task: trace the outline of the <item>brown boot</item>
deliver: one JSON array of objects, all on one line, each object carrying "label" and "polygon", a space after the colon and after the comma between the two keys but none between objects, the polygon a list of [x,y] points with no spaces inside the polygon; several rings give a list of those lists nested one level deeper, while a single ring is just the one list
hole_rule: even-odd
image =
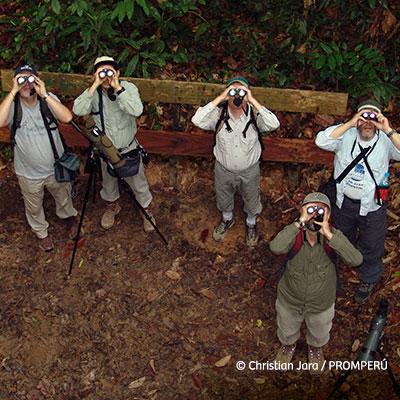
[{"label": "brown boot", "polygon": [[106,210],[102,217],[101,222],[101,226],[105,229],[110,229],[114,224],[115,220],[115,216],[121,211],[120,205],[116,202],[112,203],[108,203],[106,206]]},{"label": "brown boot", "polygon": [[79,224],[77,218],[75,217],[70,217],[66,219],[66,220],[69,233],[69,238],[71,239],[75,239],[77,235],[78,231]]},{"label": "brown boot", "polygon": [[296,347],[296,343],[295,343],[291,345],[282,345],[278,351],[277,356],[276,354],[275,362],[279,364],[277,369],[281,371],[287,371],[289,368],[289,364],[291,363]]},{"label": "brown boot", "polygon": [[53,244],[51,239],[48,235],[47,237],[40,239],[39,240],[39,247],[46,252],[49,252],[53,250]]},{"label": "brown boot", "polygon": [[[154,231],[155,229],[151,223],[147,219],[144,214],[142,214],[143,222],[143,228],[145,232],[149,233]],[[152,213],[149,208],[145,208],[144,210],[145,210],[147,214],[151,219],[151,220],[155,226],[156,224],[156,222],[154,217],[152,214]]]},{"label": "brown boot", "polygon": [[322,349],[319,347],[308,346],[308,356],[309,370],[310,374],[314,376],[318,376],[322,374],[325,366],[324,357]]}]

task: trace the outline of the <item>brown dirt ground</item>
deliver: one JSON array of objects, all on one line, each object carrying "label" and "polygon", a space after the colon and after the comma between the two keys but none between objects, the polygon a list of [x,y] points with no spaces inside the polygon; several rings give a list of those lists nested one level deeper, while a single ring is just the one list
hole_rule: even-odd
[{"label": "brown dirt ground", "polygon": [[[56,218],[52,198],[46,195],[45,206],[56,250],[48,254],[41,251],[25,220],[23,204],[16,179],[10,166],[0,171],[0,235],[1,257],[0,284],[0,398],[25,400],[58,399],[66,400],[89,399],[104,400],[153,399],[325,399],[344,372],[334,369],[328,370],[320,377],[311,377],[307,371],[237,371],[236,361],[272,361],[279,345],[276,335],[274,304],[276,292],[273,280],[279,267],[279,259],[270,253],[268,243],[271,236],[296,217],[296,209],[304,194],[316,188],[325,171],[318,167],[299,167],[297,188],[290,192],[287,167],[277,164],[263,164],[261,189],[264,209],[259,221],[261,240],[256,248],[248,249],[244,243],[244,215],[240,198],[236,202],[235,213],[237,220],[224,243],[214,243],[211,232],[219,218],[215,205],[211,160],[177,158],[172,162],[165,158],[155,156],[147,171],[154,198],[153,207],[159,229],[170,243],[168,249],[156,234],[143,234],[140,213],[126,193],[122,193],[121,202],[123,209],[112,229],[104,232],[99,225],[104,206],[98,195],[95,203],[88,201],[82,232],[87,244],[77,250],[71,278],[66,279],[71,257],[64,259],[62,250],[67,242],[67,228]],[[386,296],[390,303],[390,318],[385,330],[385,352],[397,379],[400,380],[399,309],[399,280],[391,276],[398,266],[399,223],[390,218],[386,257],[386,270],[375,292],[365,304],[357,305],[351,300],[358,280],[356,271],[344,266],[341,271],[343,287],[338,293],[335,318],[330,341],[324,350],[327,360],[355,360],[360,350],[356,340],[362,343],[380,299]],[[363,371],[352,372],[334,399],[394,399],[395,394],[386,371]],[[88,177],[81,175],[78,180],[75,206],[81,209]],[[306,361],[306,347],[303,335],[293,362]],[[225,366],[218,367],[214,364],[222,359]]]}]

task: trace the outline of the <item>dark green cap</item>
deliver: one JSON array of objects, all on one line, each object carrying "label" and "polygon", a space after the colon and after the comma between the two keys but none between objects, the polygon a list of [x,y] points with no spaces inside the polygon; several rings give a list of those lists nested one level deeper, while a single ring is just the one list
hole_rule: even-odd
[{"label": "dark green cap", "polygon": [[228,80],[226,84],[226,87],[230,86],[231,84],[235,82],[239,82],[243,84],[249,88],[250,88],[250,85],[246,78],[240,76],[236,76]]},{"label": "dark green cap", "polygon": [[365,109],[369,109],[379,113],[382,111],[382,107],[379,103],[372,99],[368,99],[370,100],[366,100],[359,104],[358,109],[357,107],[357,112],[359,112]]}]

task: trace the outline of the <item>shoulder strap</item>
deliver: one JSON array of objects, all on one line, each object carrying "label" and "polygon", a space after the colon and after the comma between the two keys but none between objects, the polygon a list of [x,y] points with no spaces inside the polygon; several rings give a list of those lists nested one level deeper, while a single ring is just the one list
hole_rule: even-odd
[{"label": "shoulder strap", "polygon": [[283,257],[282,255],[282,261],[283,261],[277,276],[276,281],[280,280],[283,274],[286,267],[288,261],[294,257],[299,251],[303,243],[303,239],[304,231],[300,230],[296,237],[296,239],[293,245],[289,250]]},{"label": "shoulder strap", "polygon": [[224,122],[226,126],[228,131],[232,130],[229,124],[228,102],[224,102],[220,108],[219,114],[219,118],[216,124],[214,133],[213,138],[213,148],[215,147],[216,143],[216,136],[222,128],[222,123]]},{"label": "shoulder strap", "polygon": [[16,132],[19,127],[20,129],[22,118],[22,108],[20,102],[20,96],[18,92],[15,96],[14,101],[14,113],[13,122],[11,126],[11,141],[12,145],[16,145],[15,138]]},{"label": "shoulder strap", "polygon": [[98,85],[97,90],[99,98],[99,105],[98,103],[100,118],[102,127],[102,131],[105,132],[104,116],[103,111],[103,98],[102,87]]},{"label": "shoulder strap", "polygon": [[334,264],[337,280],[336,288],[339,289],[341,288],[341,281],[337,264],[337,256],[335,252],[329,245],[325,236],[324,235],[323,243],[325,251],[333,264]]},{"label": "shoulder strap", "polygon": [[52,116],[52,120],[57,122],[55,118],[52,114],[46,102],[46,101],[39,97],[39,101],[40,109],[44,123],[45,126],[49,137],[50,142],[54,156],[56,162],[59,158],[52,134],[52,130],[56,130],[57,126],[52,129],[49,124],[53,122],[51,121],[49,122],[48,116],[49,118],[48,111]]},{"label": "shoulder strap", "polygon": [[365,154],[369,151],[371,147],[369,146],[363,149],[362,149],[358,156],[354,159],[353,160],[340,175],[338,178],[334,179],[335,183],[340,183],[345,177],[355,166],[361,159],[365,157]]}]

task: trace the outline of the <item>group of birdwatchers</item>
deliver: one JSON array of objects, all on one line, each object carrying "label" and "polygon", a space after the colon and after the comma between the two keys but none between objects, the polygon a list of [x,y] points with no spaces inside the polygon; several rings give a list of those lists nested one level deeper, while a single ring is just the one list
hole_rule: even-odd
[{"label": "group of birdwatchers", "polygon": [[[274,360],[284,366],[291,362],[304,320],[307,328],[308,361],[314,365],[310,372],[317,375],[322,373],[324,359],[322,348],[328,342],[333,319],[336,290],[340,285],[337,258],[352,266],[359,266],[360,283],[354,297],[355,302],[364,302],[370,296],[384,269],[382,260],[386,231],[387,188],[379,185],[387,176],[390,160],[400,160],[400,136],[382,113],[382,107],[373,99],[361,103],[354,114],[347,122],[329,127],[317,134],[316,143],[318,147],[335,153],[333,178],[336,191],[333,199],[320,192],[310,193],[303,199],[298,218],[278,233],[270,243],[272,253],[282,256],[283,263],[279,275],[276,304],[278,335],[281,346]],[[49,130],[49,122],[69,123],[73,117],[71,111],[52,93],[48,92],[36,69],[31,65],[22,65],[16,69],[11,90],[0,105],[0,127],[10,126],[14,148],[14,166],[24,202],[26,218],[43,251],[51,251],[53,247],[43,207],[44,188],[48,190],[55,201],[57,216],[66,222],[71,239],[76,237],[78,231],[77,212],[73,205],[70,182],[57,182],[54,172],[55,151],[60,158],[66,149],[57,128],[57,123]],[[213,100],[197,110],[192,119],[193,124],[207,131],[214,131],[215,181],[216,201],[221,217],[213,232],[214,241],[223,241],[235,221],[233,213],[235,192],[240,192],[247,217],[245,239],[248,246],[256,246],[258,241],[257,217],[262,211],[260,192],[260,161],[263,148],[261,133],[278,129],[280,124],[276,115],[264,106],[254,97],[247,79],[237,76],[227,81],[225,89]],[[132,83],[120,79],[120,72],[117,62],[110,56],[100,56],[94,62],[92,84],[75,100],[72,111],[79,116],[91,114],[96,125],[101,128],[123,156],[138,147],[136,118],[142,114],[143,107],[138,88]],[[101,160],[102,186],[100,193],[106,207],[100,225],[105,229],[110,229],[121,210],[118,179],[110,174],[105,161]],[[152,232],[156,221],[150,208],[152,197],[141,160],[138,172],[133,176],[124,178],[131,188],[138,202],[145,210],[153,223],[143,217],[143,231]],[[43,109],[50,110],[50,122]],[[334,227],[329,223],[332,216]]]}]

